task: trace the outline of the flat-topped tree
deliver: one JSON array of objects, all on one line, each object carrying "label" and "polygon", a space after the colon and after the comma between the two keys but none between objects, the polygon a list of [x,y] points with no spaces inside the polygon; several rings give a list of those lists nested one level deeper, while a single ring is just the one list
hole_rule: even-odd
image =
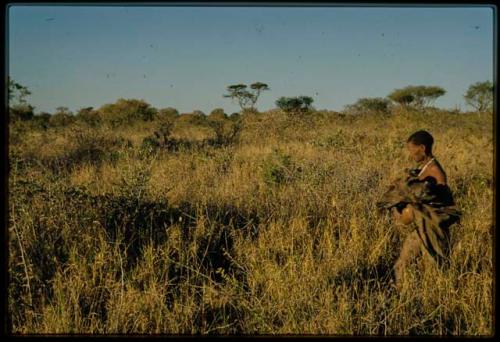
[{"label": "flat-topped tree", "polygon": [[237,101],[239,106],[240,106],[241,110],[243,110],[247,108],[249,103],[251,103],[253,95],[245,89],[248,87],[244,84],[234,84],[236,85],[231,85],[227,87],[227,90],[229,94],[224,94],[223,97],[230,98]]},{"label": "flat-topped tree", "polygon": [[249,87],[255,91],[254,94],[252,101],[251,109],[255,109],[255,105],[262,91],[269,90],[270,90],[269,86],[266,84],[261,82],[257,82],[252,84]]},{"label": "flat-topped tree", "polygon": [[418,109],[422,109],[427,106],[428,106],[439,97],[444,95],[446,92],[443,88],[436,86],[409,86],[400,89],[396,89],[388,95],[388,98],[397,103],[403,106],[412,106]]},{"label": "flat-topped tree", "polygon": [[352,113],[367,113],[365,112],[374,113],[388,113],[389,109],[390,101],[385,98],[376,97],[374,98],[362,98],[358,99],[355,103],[345,106],[345,111]]},{"label": "flat-topped tree", "polygon": [[415,93],[415,100],[417,107],[422,108],[430,105],[438,98],[446,94],[446,91],[442,88],[438,86],[418,86],[413,89]]},{"label": "flat-topped tree", "polygon": [[392,92],[392,93],[388,95],[388,98],[402,106],[409,106],[414,100],[414,96],[411,94],[405,89],[397,89]]},{"label": "flat-topped tree", "polygon": [[264,83],[260,82],[256,82],[250,85],[251,91],[247,90],[247,85],[243,84],[239,84],[231,85],[227,87],[228,94],[224,94],[223,97],[230,98],[237,101],[242,111],[247,110],[255,110],[255,105],[262,91],[268,90],[270,89],[268,85]]},{"label": "flat-topped tree", "polygon": [[281,97],[277,99],[275,103],[280,109],[289,114],[305,113],[309,111],[313,102],[313,98],[308,96],[299,96],[297,97]]}]

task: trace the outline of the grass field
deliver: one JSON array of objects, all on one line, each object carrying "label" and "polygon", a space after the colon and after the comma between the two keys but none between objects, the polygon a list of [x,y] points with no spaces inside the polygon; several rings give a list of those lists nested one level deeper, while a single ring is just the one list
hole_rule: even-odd
[{"label": "grass field", "polygon": [[[433,335],[493,335],[493,121],[491,113],[454,113],[430,109],[426,112],[401,111],[388,116],[374,115],[344,116],[318,112],[308,119],[291,122],[279,111],[243,115],[243,127],[236,143],[222,145],[193,145],[173,151],[141,148],[143,139],[156,129],[154,120],[114,129],[73,124],[63,128],[34,129],[20,122],[10,126],[9,223],[9,308],[13,333],[74,333],[229,334]],[[389,283],[391,269],[407,230],[394,225],[389,216],[377,212],[375,203],[390,183],[406,167],[414,166],[405,152],[406,137],[418,129],[427,129],[435,138],[434,154],[447,171],[449,185],[463,214],[461,225],[452,227],[452,266],[441,270],[418,259],[409,272],[401,295],[395,292]],[[180,122],[174,127],[171,137],[200,142],[214,135],[210,127]]]}]

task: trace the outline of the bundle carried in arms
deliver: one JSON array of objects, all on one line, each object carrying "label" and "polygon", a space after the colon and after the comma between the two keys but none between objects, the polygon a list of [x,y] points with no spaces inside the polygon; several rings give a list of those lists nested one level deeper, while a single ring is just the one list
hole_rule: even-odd
[{"label": "bundle carried in arms", "polygon": [[413,210],[414,218],[413,224],[427,251],[439,261],[448,259],[447,253],[449,249],[449,227],[460,221],[461,213],[456,206],[453,200],[451,192],[447,185],[437,184],[433,177],[428,177],[423,180],[418,179],[418,169],[409,169],[407,177],[397,179],[382,196],[376,206],[381,210],[390,210],[395,207],[401,214],[403,207],[408,206]]}]

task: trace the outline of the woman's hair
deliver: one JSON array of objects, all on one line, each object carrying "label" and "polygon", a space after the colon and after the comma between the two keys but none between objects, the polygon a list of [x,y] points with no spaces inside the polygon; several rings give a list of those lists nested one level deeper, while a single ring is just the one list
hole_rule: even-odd
[{"label": "woman's hair", "polygon": [[422,130],[421,130],[414,133],[408,138],[407,142],[410,142],[416,145],[424,145],[425,147],[425,154],[430,155],[432,151],[432,147],[434,140],[431,134],[426,131]]}]

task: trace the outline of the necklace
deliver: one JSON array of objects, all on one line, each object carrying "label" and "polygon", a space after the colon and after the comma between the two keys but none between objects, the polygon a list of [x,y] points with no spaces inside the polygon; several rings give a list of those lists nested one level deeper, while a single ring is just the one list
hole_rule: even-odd
[{"label": "necklace", "polygon": [[426,163],[423,167],[418,175],[419,176],[421,176],[429,164],[435,160],[434,156],[433,158]]}]

